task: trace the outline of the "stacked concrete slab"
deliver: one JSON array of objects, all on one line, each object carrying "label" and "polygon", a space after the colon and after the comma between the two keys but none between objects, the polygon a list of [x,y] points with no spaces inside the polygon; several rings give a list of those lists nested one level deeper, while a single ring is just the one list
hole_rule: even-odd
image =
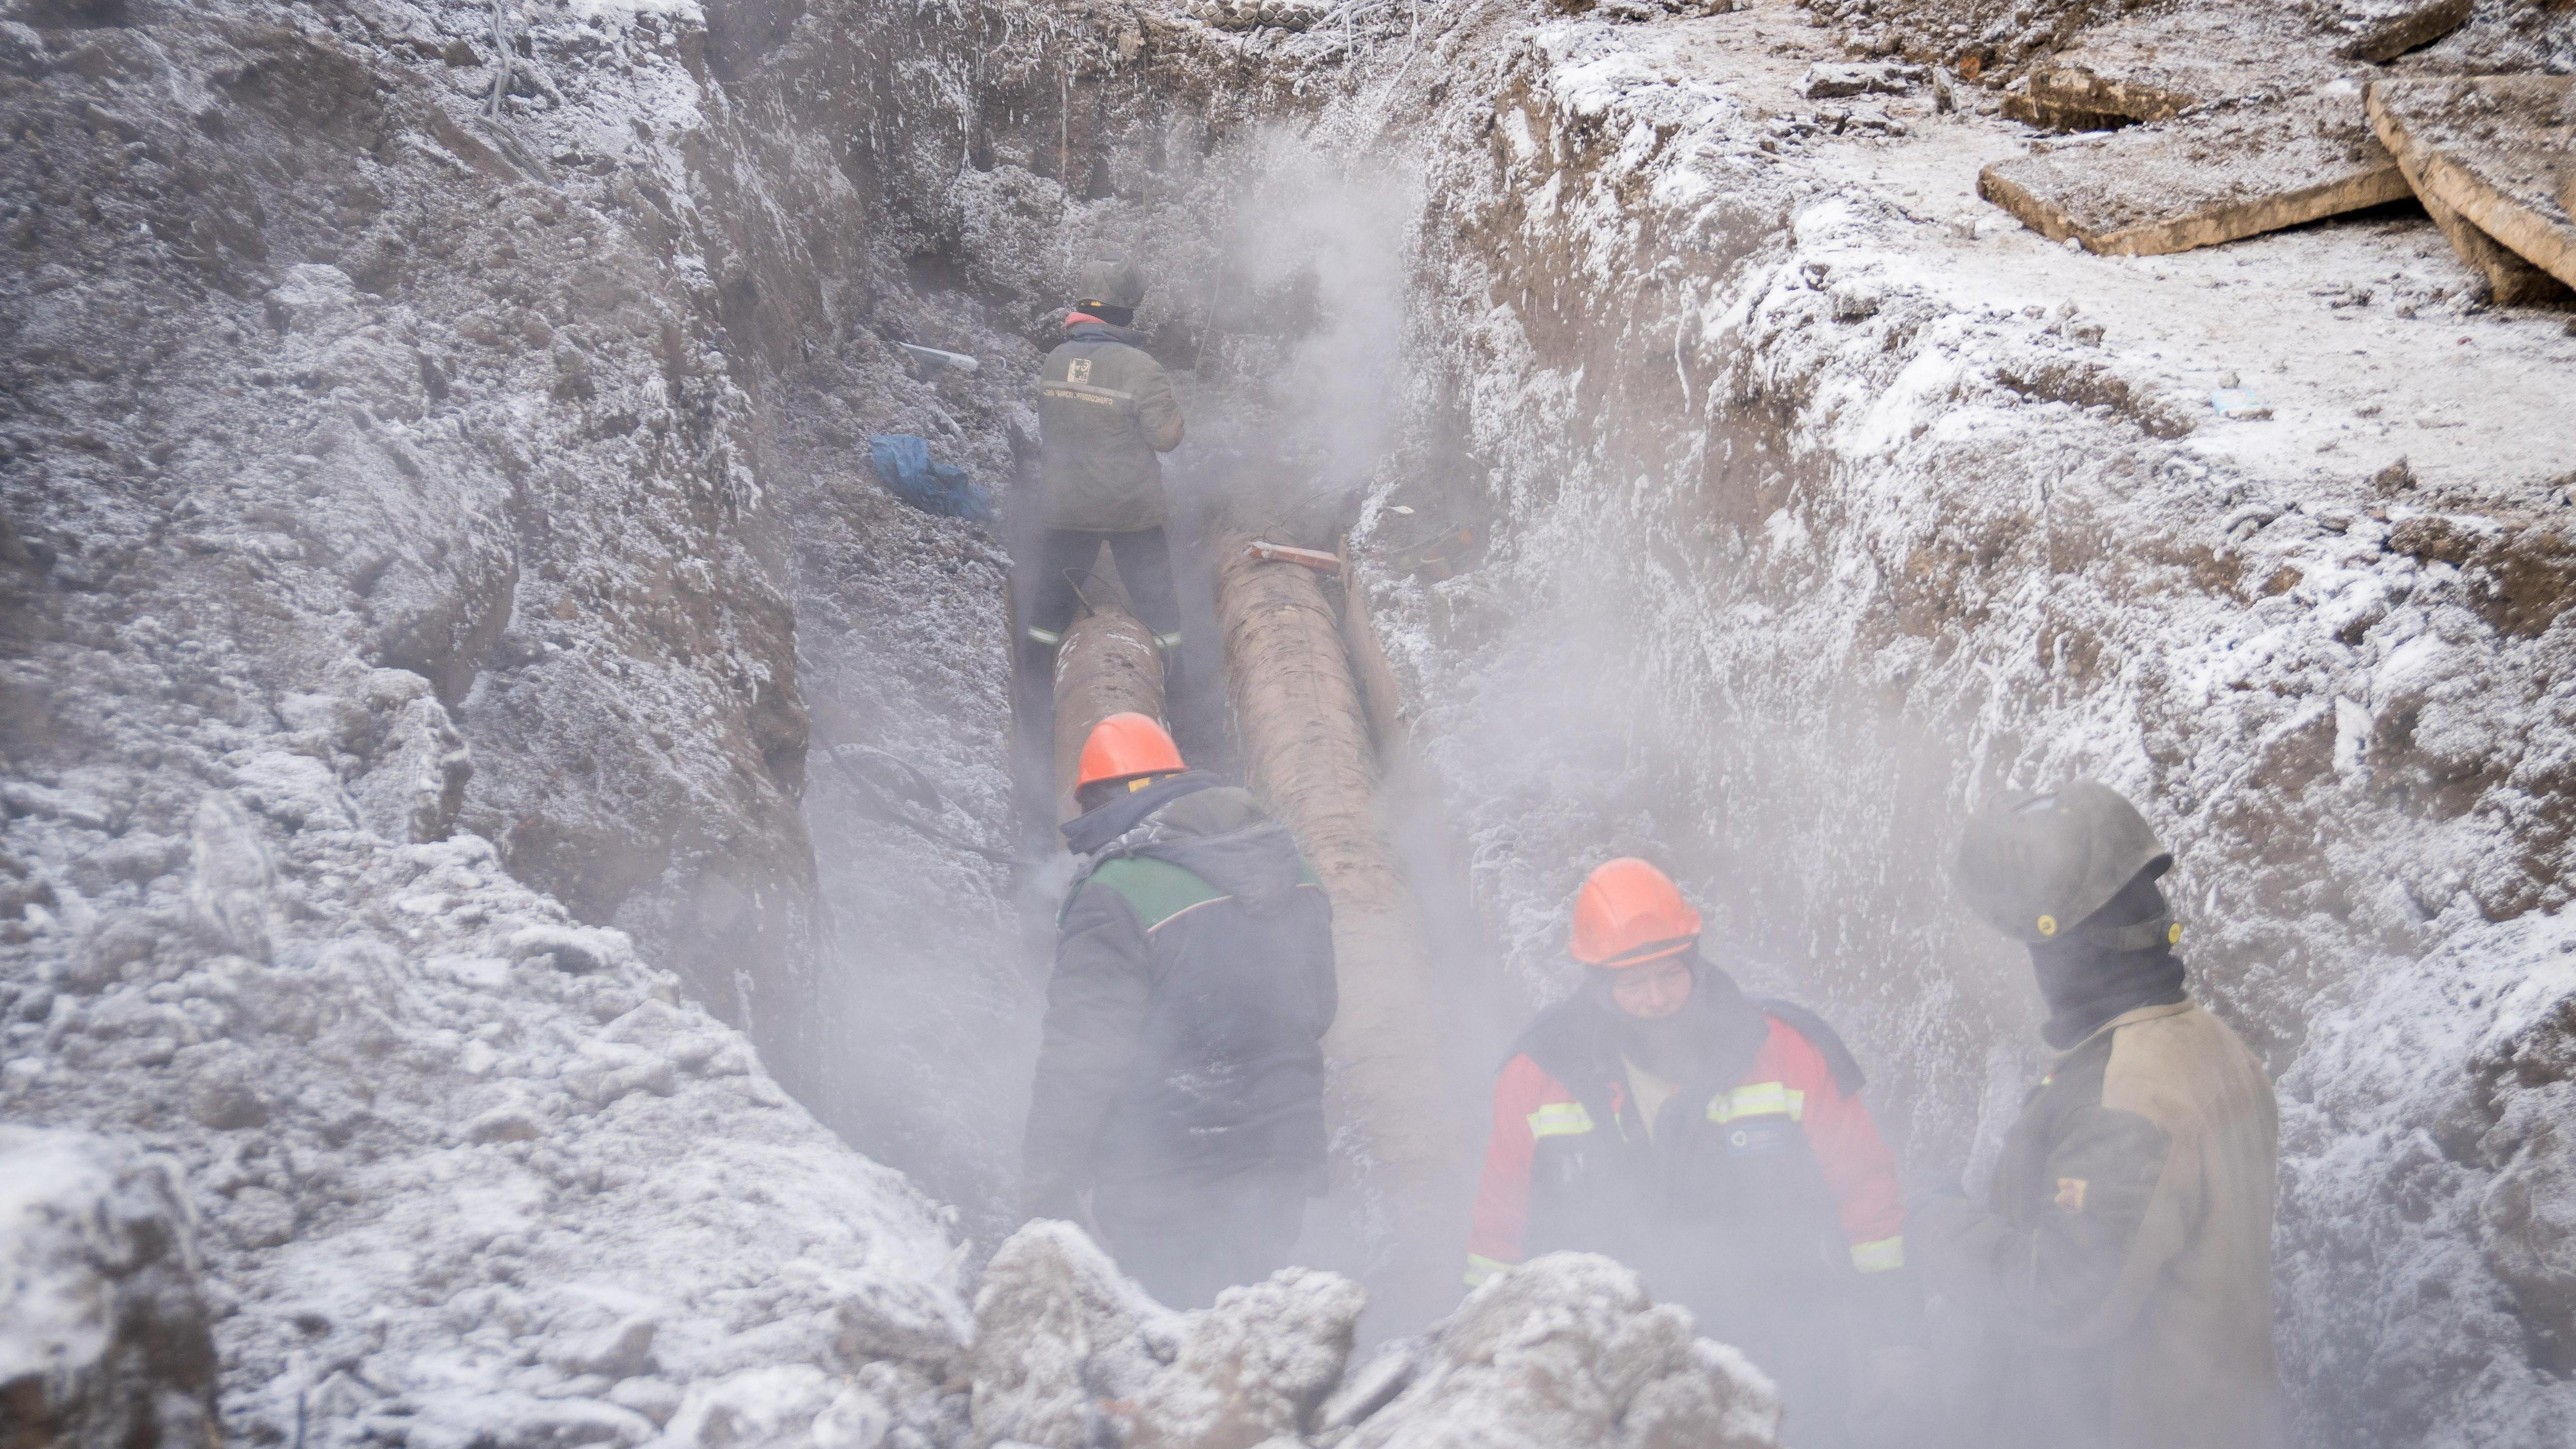
[{"label": "stacked concrete slab", "polygon": [[2108,132],[2077,143],[2044,144],[1984,169],[1980,193],[2044,235],[2110,254],[2154,254],[2212,245],[2416,195],[2500,303],[2560,299],[2576,279],[2576,229],[2570,229],[2571,154],[2576,154],[2576,80],[2561,76],[2393,77],[2380,64],[2447,34],[2469,18],[2469,0],[2328,0],[2304,8],[2219,4],[2133,13],[2092,30],[2033,71],[2004,104],[2007,115],[2053,130]]},{"label": "stacked concrete slab", "polygon": [[2310,40],[2304,26],[2287,26],[2272,9],[2250,14],[2232,5],[2132,14],[2092,30],[2029,74],[2026,90],[2005,96],[2006,115],[2048,129],[2089,130],[2169,120],[2201,104],[2261,94],[2294,94],[2326,84],[2354,68]]},{"label": "stacked concrete slab", "polygon": [[2370,86],[2367,107],[2372,128],[2400,166],[2411,189],[2470,266],[2485,277],[2499,303],[2562,300],[2576,284],[2576,222],[2571,222],[2571,193],[2576,193],[2576,77],[2532,75],[2383,79]]},{"label": "stacked concrete slab", "polygon": [[2074,239],[2097,254],[2152,255],[2211,245],[2401,199],[2410,189],[2394,158],[2373,135],[2361,111],[2361,88],[2342,82],[2287,99],[2260,97],[2219,102],[2162,125],[2137,126],[1995,163],[1980,176],[1980,194],[2052,240]]}]

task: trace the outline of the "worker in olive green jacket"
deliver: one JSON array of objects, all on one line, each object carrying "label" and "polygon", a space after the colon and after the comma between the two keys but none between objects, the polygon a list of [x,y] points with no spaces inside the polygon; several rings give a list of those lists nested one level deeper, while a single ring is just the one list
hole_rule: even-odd
[{"label": "worker in olive green jacket", "polygon": [[2008,794],[1970,820],[1952,870],[1975,912],[2027,945],[2050,1015],[2043,1034],[2060,1055],[2009,1131],[1983,1205],[1939,1195],[1912,1208],[1908,1233],[1934,1293],[1984,1332],[1984,1381],[1961,1385],[1967,1443],[2059,1449],[2276,1449],[2282,1434],[2273,1334],[2271,1255],[2278,1154],[2277,1100],[2259,1062],[2228,1026],[2190,999],[2174,946],[2181,935],[2157,882],[2174,860],[2130,802],[2100,784],[2080,780],[2049,794]]},{"label": "worker in olive green jacket", "polygon": [[1137,615],[1155,635],[1168,666],[1182,639],[1182,628],[1165,529],[1167,510],[1158,455],[1179,446],[1185,426],[1168,374],[1140,345],[1144,336],[1130,327],[1146,288],[1136,268],[1123,261],[1094,261],[1081,267],[1076,305],[1064,321],[1065,339],[1045,359],[1040,387],[1042,536],[1038,539],[1026,634],[1030,644],[1049,652],[1059,643],[1077,602],[1077,582],[1088,573],[1106,542]]}]

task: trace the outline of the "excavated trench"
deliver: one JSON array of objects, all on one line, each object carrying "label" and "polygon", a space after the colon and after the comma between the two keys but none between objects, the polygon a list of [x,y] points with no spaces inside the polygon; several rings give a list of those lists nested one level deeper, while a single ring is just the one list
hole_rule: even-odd
[{"label": "excavated trench", "polygon": [[[1935,218],[2014,137],[1974,105],[1896,135],[1783,130],[1822,39],[1785,4],[1634,25],[1495,7],[957,3],[45,3],[0,23],[5,323],[0,1117],[136,1139],[179,1167],[202,1235],[218,1413],[234,1442],[567,1443],[957,1443],[974,1437],[960,1272],[1004,1239],[1054,897],[1063,743],[1116,707],[1173,713],[1195,760],[1241,776],[1290,824],[1335,896],[1345,1015],[1331,1042],[1337,1178],[1306,1255],[1369,1283],[1386,1334],[1450,1308],[1484,1074],[1528,1011],[1566,988],[1560,913],[1585,865],[1614,851],[1670,862],[1756,985],[1824,1009],[1870,1064],[1873,1105],[1911,1166],[1981,1164],[2039,1065],[2026,980],[1950,899],[1936,862],[1962,811],[1991,788],[2089,772],[2137,794],[2178,849],[2195,982],[2283,1081],[2282,1350],[2303,1435],[2338,1444],[2565,1442],[2576,1158],[2568,1149],[2569,562],[2559,320],[2462,304],[2422,218],[2382,216],[2131,268]],[[1035,456],[1029,390],[1070,260],[1097,251],[1149,263],[1149,323],[1191,423],[1172,470],[1191,641],[1175,699],[1105,586],[1038,697],[1012,677],[1011,503]],[[867,437],[912,432],[1003,497],[998,528],[907,509],[868,470]],[[2272,434],[2182,416],[2224,369],[2285,398]],[[1245,554],[1247,537],[1340,553],[1340,576]],[[2371,277],[2404,311],[2331,302],[2317,275]],[[1442,1409],[1469,1427],[1514,1401],[1501,1374]],[[2377,377],[2291,338],[2323,336],[2398,362]],[[923,367],[897,341],[975,356],[977,372]]]},{"label": "excavated trench", "polygon": [[[1415,880],[1468,878],[1465,909],[1426,900],[1445,958],[1415,976],[1479,1016],[1445,1021],[1461,1089],[1528,1007],[1564,989],[1559,912],[1586,862],[1612,850],[1654,853],[1681,870],[1756,983],[1824,1008],[1871,1062],[1876,1108],[1912,1165],[1975,1176],[2041,1065],[2027,980],[1959,911],[1938,866],[1963,810],[2001,786],[2093,773],[2141,796],[2181,851],[2196,988],[2263,1052],[2286,1098],[2281,1341],[2303,1433],[2323,1442],[2548,1442],[2571,1408],[2558,1378],[2565,1167],[2535,1121],[2558,1078],[2505,1066],[2555,1052],[2560,747],[2501,748],[2517,710],[2560,697],[2554,498],[2565,454],[2525,449],[2478,393],[2564,373],[2556,317],[2440,307],[2456,280],[2421,218],[2391,215],[2126,271],[1927,216],[2013,140],[1980,115],[1923,123],[1924,135],[1787,156],[1767,141],[1817,47],[1794,12],[1758,6],[1701,22],[1633,30],[1574,20],[1522,32],[1451,12],[1291,124],[1366,175],[1398,115],[1402,275],[1363,304],[1401,313],[1395,408],[1352,413],[1377,446],[1346,469],[1281,377],[1313,378],[1311,339],[1193,334],[1226,462],[1183,485],[1320,507],[1279,536],[1331,548],[1348,529],[1352,598],[1264,603],[1344,642],[1376,770],[1425,805],[1383,812]],[[2302,401],[2301,461],[2187,414],[2200,400],[2168,360],[2174,348],[2238,348]],[[2291,300],[2175,327],[2176,293],[2252,265],[2282,277],[2402,275],[2407,316],[2339,314]],[[1143,246],[1190,276],[1279,157],[1217,148],[1233,191],[1211,216],[1140,196]],[[2359,447],[2338,432],[2409,405],[2407,392],[2280,340],[2357,322],[2353,340],[2441,399]],[[1244,773],[1262,789],[1272,753],[1329,739],[1260,742],[1239,654],[1232,662]],[[2460,370],[2417,319],[2459,319],[2507,371]],[[2339,1303],[2393,1304],[2368,1334],[2349,1333]],[[1308,305],[1291,287],[1254,310],[1273,326]],[[2402,449],[2411,497],[2372,481]]]},{"label": "excavated trench", "polygon": [[[1396,820],[1438,807],[1422,794],[1389,796],[1387,756],[1403,743],[1392,731],[1394,685],[1381,657],[1366,654],[1367,625],[1332,552],[1254,538],[1240,509],[1211,536],[1185,532],[1176,549],[1187,573],[1214,573],[1213,622],[1226,706],[1179,720],[1152,631],[1136,618],[1105,548],[1078,584],[1079,609],[1054,656],[1051,678],[1021,677],[1024,693],[1042,693],[1051,749],[1022,742],[1023,801],[1042,801],[1046,830],[1076,813],[1072,784],[1082,740],[1107,716],[1129,711],[1168,721],[1193,762],[1240,758],[1244,783],[1285,822],[1332,899],[1340,1011],[1326,1043],[1334,1190],[1312,1215],[1298,1261],[1344,1270],[1369,1287],[1379,1337],[1437,1318],[1455,1300],[1455,1263],[1462,1261],[1473,1100],[1483,1072],[1454,1042],[1443,1001],[1468,983],[1439,978],[1415,884],[1427,874],[1434,895],[1463,895],[1454,859],[1399,854]],[[1026,730],[1042,709],[1032,698],[1018,712]]]}]

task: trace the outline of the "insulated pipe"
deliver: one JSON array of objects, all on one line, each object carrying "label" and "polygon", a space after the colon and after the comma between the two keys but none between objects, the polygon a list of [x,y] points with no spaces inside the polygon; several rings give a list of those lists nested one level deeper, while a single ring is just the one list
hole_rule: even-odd
[{"label": "insulated pipe", "polygon": [[1054,683],[1055,794],[1060,824],[1079,814],[1073,788],[1080,751],[1093,727],[1112,714],[1131,711],[1164,720],[1164,684],[1161,659],[1151,631],[1128,610],[1124,591],[1104,584],[1104,575],[1095,574],[1092,587],[1085,589],[1086,606],[1065,632],[1055,658]]},{"label": "insulated pipe", "polygon": [[1332,900],[1340,1010],[1326,1043],[1336,1141],[1361,1174],[1366,1216],[1379,1219],[1371,1257],[1399,1253],[1398,1279],[1421,1293],[1453,1297],[1463,1255],[1466,1127],[1451,1109],[1440,1049],[1445,1035],[1419,912],[1381,814],[1376,756],[1348,648],[1319,573],[1295,563],[1249,558],[1244,535],[1219,540],[1219,613],[1248,786],[1286,823]]}]

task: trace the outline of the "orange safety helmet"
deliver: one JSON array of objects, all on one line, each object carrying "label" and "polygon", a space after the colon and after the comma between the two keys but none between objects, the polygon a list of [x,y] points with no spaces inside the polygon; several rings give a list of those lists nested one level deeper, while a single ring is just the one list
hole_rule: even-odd
[{"label": "orange safety helmet", "polygon": [[1075,786],[1077,792],[1093,785],[1184,770],[1185,764],[1169,734],[1152,718],[1137,712],[1122,712],[1108,716],[1091,729],[1080,755]]},{"label": "orange safety helmet", "polygon": [[1610,860],[1590,873],[1575,902],[1571,954],[1587,966],[1615,969],[1639,965],[1691,949],[1702,929],[1701,919],[1665,873],[1643,859],[1624,857]]}]

